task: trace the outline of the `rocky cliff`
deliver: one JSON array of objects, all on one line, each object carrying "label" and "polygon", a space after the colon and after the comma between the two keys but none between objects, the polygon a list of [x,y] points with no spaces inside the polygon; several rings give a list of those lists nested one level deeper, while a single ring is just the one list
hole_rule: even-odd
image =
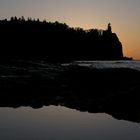
[{"label": "rocky cliff", "polygon": [[123,59],[122,45],[115,33],[112,33],[111,25],[109,24],[107,30],[101,30],[95,29],[85,30],[81,28],[70,28],[67,24],[63,24],[58,22],[51,23],[51,22],[35,20],[30,19],[26,20],[23,18],[18,19],[15,17],[8,21],[9,20],[0,20],[0,56],[2,59],[14,57],[22,59],[44,59],[51,62],[66,62],[78,60],[118,60]]}]

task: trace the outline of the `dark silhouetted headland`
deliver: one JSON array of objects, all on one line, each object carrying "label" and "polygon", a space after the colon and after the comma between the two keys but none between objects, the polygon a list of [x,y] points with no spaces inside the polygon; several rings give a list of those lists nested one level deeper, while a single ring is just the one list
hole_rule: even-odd
[{"label": "dark silhouetted headland", "polygon": [[39,19],[35,20],[28,18],[26,21],[23,16],[22,18],[13,17],[9,20],[5,19],[6,20],[0,20],[0,56],[2,59],[9,58],[36,59],[41,59],[52,62],[67,62],[77,60],[122,60],[123,56],[122,45],[115,33],[112,33],[111,24],[108,24],[107,30],[103,30],[93,29],[85,30],[81,28],[73,28],[64,23],[64,24],[57,22],[53,22],[55,23],[44,21],[40,21]]}]

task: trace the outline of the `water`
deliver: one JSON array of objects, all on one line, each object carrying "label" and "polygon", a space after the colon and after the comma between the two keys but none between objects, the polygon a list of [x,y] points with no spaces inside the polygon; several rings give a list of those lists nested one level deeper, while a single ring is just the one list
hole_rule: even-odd
[{"label": "water", "polygon": [[92,140],[125,140],[123,139],[130,140],[139,140],[140,138],[140,124],[121,120],[117,120],[108,115],[104,113],[100,113],[94,114],[86,112],[81,112],[63,107],[61,106],[47,106],[49,107],[45,107],[38,109],[34,109],[27,107],[23,107],[15,109],[11,108],[0,108],[0,139],[5,140],[32,140],[30,139],[37,140]]},{"label": "water", "polygon": [[133,69],[138,70],[140,71],[140,61],[78,61],[71,63],[65,63],[60,65],[56,65],[45,63],[44,61],[36,62],[28,61],[28,62],[21,60],[14,60],[14,62],[12,61],[10,65],[0,65],[0,71],[1,69],[0,77],[5,78],[14,78],[18,77],[25,78],[23,77],[27,78],[31,75],[34,74],[38,74],[39,72],[39,75],[46,76],[53,79],[53,78],[63,71],[66,67],[71,66],[82,66],[87,67],[100,69],[111,68],[129,68]]},{"label": "water", "polygon": [[[8,103],[4,103],[1,98],[0,117],[0,139],[5,140],[42,140],[105,140],[140,140],[140,123],[135,123],[140,121],[140,114],[139,107],[134,110],[135,115],[132,114],[133,108],[129,110],[123,112],[123,113],[119,111],[117,115],[114,109],[112,116],[105,113],[95,113],[81,112],[77,110],[64,107],[65,106],[54,106],[50,104],[56,104],[68,106],[72,108],[78,108],[83,110],[89,105],[88,102],[90,103],[91,99],[86,100],[80,99],[76,97],[71,97],[74,103],[68,99],[63,100],[63,98],[50,96],[46,98],[46,103],[43,98],[43,108],[34,109],[30,107],[26,107],[12,108],[15,104],[17,98],[11,101],[11,99],[7,99]],[[15,64],[11,65],[1,65],[0,68],[1,72],[0,76],[2,80],[7,84],[3,85],[6,87],[17,86],[25,84],[26,88],[26,81],[32,81],[30,80],[33,76],[35,82],[33,83],[38,86],[38,79],[41,80],[40,76],[52,80],[61,73],[70,65],[75,66],[75,65],[84,66],[92,68],[102,69],[107,68],[129,68],[134,69],[140,71],[140,61],[87,61],[79,61],[69,64],[63,64],[58,66],[46,64],[45,62],[38,63],[28,62],[28,67],[24,61],[24,65],[20,65]],[[47,88],[47,92],[54,93],[58,90],[54,90],[54,86],[50,87],[52,88]],[[99,105],[95,103],[95,111],[93,108],[93,112],[101,109],[100,103]],[[61,91],[71,93],[72,92],[63,85],[65,90]],[[17,105],[22,106],[23,100],[21,104],[17,100]],[[30,101],[32,102],[36,102],[36,98]],[[125,119],[123,120],[119,120],[114,118],[119,118]],[[1,107],[6,105],[12,107]],[[48,103],[51,106],[47,106]],[[26,104],[24,105],[28,104],[28,100]],[[57,89],[59,89],[57,86],[56,84]],[[22,60],[20,63],[22,64]],[[132,121],[125,121],[130,120]],[[18,81],[19,79],[20,83]],[[42,106],[42,100],[41,103]]]},{"label": "water", "polygon": [[138,70],[140,71],[140,61],[125,61],[122,60],[118,61],[77,61],[73,63],[69,64],[64,64],[64,66],[71,65],[75,65],[84,66],[92,68],[102,69],[107,68],[129,68],[133,69]]}]

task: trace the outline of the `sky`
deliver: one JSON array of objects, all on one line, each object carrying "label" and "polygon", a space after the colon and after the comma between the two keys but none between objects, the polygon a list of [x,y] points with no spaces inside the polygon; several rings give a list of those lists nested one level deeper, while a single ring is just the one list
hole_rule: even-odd
[{"label": "sky", "polygon": [[58,21],[63,23],[67,23],[69,26],[74,27],[81,27],[85,29],[97,28],[100,29],[106,29],[109,22],[112,24],[112,28],[113,32],[117,33],[118,36],[121,42],[122,42],[124,55],[129,57],[133,57],[134,59],[138,59],[140,60],[140,28],[140,0],[0,0],[0,19],[10,18],[11,16],[15,16],[19,17],[24,16],[25,18],[30,17],[34,18],[38,18],[42,20],[46,19],[48,21],[55,22],[53,21]]}]

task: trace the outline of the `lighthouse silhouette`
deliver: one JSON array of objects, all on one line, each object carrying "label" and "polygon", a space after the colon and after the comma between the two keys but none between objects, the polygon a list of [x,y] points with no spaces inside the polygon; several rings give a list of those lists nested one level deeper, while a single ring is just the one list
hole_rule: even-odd
[{"label": "lighthouse silhouette", "polygon": [[108,23],[108,25],[107,29],[108,33],[112,33],[112,30],[111,23]]}]

